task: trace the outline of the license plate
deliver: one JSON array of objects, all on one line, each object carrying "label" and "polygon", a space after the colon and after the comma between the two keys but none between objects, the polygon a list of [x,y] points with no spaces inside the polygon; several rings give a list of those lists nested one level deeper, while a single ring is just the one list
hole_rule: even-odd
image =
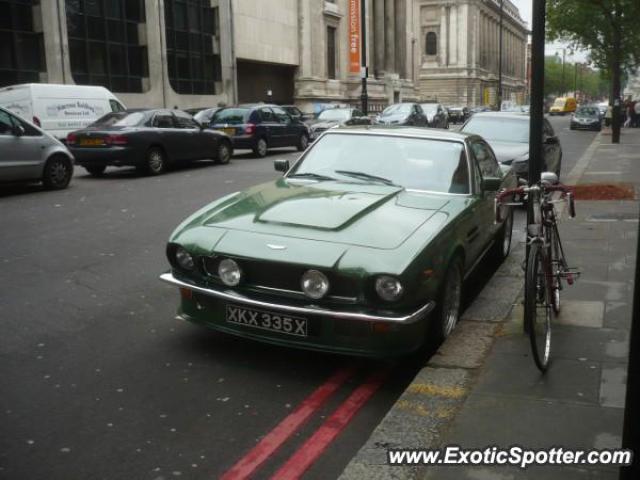
[{"label": "license plate", "polygon": [[235,134],[235,128],[223,128],[222,131],[226,134],[230,136],[236,135]]},{"label": "license plate", "polygon": [[295,317],[289,315],[239,307],[232,305],[226,305],[226,321],[233,324],[296,336],[307,337],[307,320],[303,318]]},{"label": "license plate", "polygon": [[79,144],[83,146],[91,146],[104,145],[104,140],[99,138],[82,138],[84,139],[80,139]]}]

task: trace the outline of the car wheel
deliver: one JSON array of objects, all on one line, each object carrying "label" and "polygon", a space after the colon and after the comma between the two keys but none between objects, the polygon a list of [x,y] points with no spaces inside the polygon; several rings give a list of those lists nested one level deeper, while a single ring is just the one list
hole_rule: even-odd
[{"label": "car wheel", "polygon": [[84,167],[90,175],[98,177],[103,175],[106,169],[106,165],[99,165],[95,166],[86,166]]},{"label": "car wheel", "polygon": [[297,147],[298,151],[303,151],[307,149],[309,141],[308,137],[306,134],[302,134],[299,139]]},{"label": "car wheel", "polygon": [[501,227],[495,239],[490,255],[497,262],[502,262],[509,254],[511,248],[513,225],[513,210],[509,207],[505,207],[509,210]]},{"label": "car wheel", "polygon": [[453,331],[459,320],[462,295],[463,277],[463,265],[461,256],[455,256],[450,263],[446,273],[446,277],[442,286],[435,317],[434,316],[433,340],[440,342],[447,338]]},{"label": "car wheel", "polygon": [[232,148],[229,142],[223,141],[218,145],[218,149],[216,159],[216,163],[221,164],[228,164],[231,158],[232,154]]},{"label": "car wheel", "polygon": [[144,173],[148,174],[153,176],[162,174],[166,169],[166,158],[164,152],[161,148],[157,147],[151,147],[147,152],[143,169]]},{"label": "car wheel", "polygon": [[73,172],[73,164],[68,158],[62,155],[56,155],[48,160],[45,166],[42,179],[43,185],[48,189],[55,190],[64,189],[69,185]]},{"label": "car wheel", "polygon": [[254,155],[260,158],[264,158],[267,154],[268,150],[268,145],[266,139],[262,138],[259,138],[256,143],[256,144],[253,149],[253,151]]}]

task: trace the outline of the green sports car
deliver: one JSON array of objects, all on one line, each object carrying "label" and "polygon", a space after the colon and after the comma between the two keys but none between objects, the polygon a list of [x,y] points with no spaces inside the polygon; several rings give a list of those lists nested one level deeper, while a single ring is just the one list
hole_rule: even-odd
[{"label": "green sports car", "polygon": [[463,280],[487,253],[501,261],[510,252],[513,212],[502,212],[503,223],[495,223],[495,191],[516,185],[515,175],[501,169],[489,145],[479,136],[429,129],[381,127],[333,128],[322,135],[291,167],[286,160],[275,160],[275,169],[285,173],[280,179],[220,198],[187,218],[172,234],[166,250],[172,269],[160,279],[181,289],[179,315],[184,319],[226,333],[273,344],[356,355],[381,357],[408,354],[418,349],[429,339],[441,340],[451,333],[459,318]]}]

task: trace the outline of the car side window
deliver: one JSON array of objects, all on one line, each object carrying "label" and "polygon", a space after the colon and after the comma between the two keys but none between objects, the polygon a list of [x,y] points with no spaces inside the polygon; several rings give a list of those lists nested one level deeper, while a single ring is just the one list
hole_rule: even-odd
[{"label": "car side window", "polygon": [[273,112],[270,108],[261,108],[260,110],[260,114],[262,122],[269,123],[276,123],[278,122],[277,118]]},{"label": "car side window", "polygon": [[112,112],[115,112],[124,111],[125,109],[118,101],[111,99],[109,101]]},{"label": "car side window", "polygon": [[355,117],[362,117],[365,115],[362,112],[356,109],[357,110],[353,110],[352,116]]},{"label": "car side window", "polygon": [[15,126],[21,126],[24,130],[23,136],[42,136],[42,132],[38,130],[26,122],[15,116],[11,116],[11,117]]},{"label": "car side window", "polygon": [[470,144],[481,174],[483,178],[490,177],[501,177],[501,171],[497,161],[494,156],[489,146],[484,141],[476,140]]},{"label": "car side window", "polygon": [[280,123],[282,123],[286,124],[291,122],[291,118],[287,112],[282,109],[277,107],[273,107],[272,110],[273,111],[275,116]]},{"label": "car side window", "polygon": [[155,115],[153,122],[153,126],[157,128],[174,128],[174,124],[173,117],[170,112],[160,112]]},{"label": "car side window", "polygon": [[173,113],[175,117],[176,125],[177,128],[189,129],[198,128],[197,122],[189,115],[183,112],[175,110]]},{"label": "car side window", "polygon": [[0,111],[0,135],[13,135],[13,124],[10,115],[4,111]]},{"label": "car side window", "polygon": [[423,114],[423,110],[422,110],[421,106],[416,104],[415,106],[414,104],[414,111],[418,114]]}]

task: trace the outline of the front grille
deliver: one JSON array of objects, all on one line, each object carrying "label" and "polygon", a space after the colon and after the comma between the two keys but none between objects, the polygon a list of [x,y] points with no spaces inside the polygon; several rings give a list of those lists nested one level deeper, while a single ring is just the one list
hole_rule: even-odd
[{"label": "front grille", "polygon": [[[243,274],[242,285],[254,287],[283,290],[302,293],[300,283],[303,273],[310,269],[317,269],[326,275],[330,283],[329,297],[345,297],[353,300],[357,295],[357,285],[354,279],[325,269],[308,266],[301,266],[275,262],[234,258],[242,270]],[[215,257],[202,257],[202,265],[205,273],[214,279],[219,281],[218,273],[218,266],[223,257],[213,256]]]}]

